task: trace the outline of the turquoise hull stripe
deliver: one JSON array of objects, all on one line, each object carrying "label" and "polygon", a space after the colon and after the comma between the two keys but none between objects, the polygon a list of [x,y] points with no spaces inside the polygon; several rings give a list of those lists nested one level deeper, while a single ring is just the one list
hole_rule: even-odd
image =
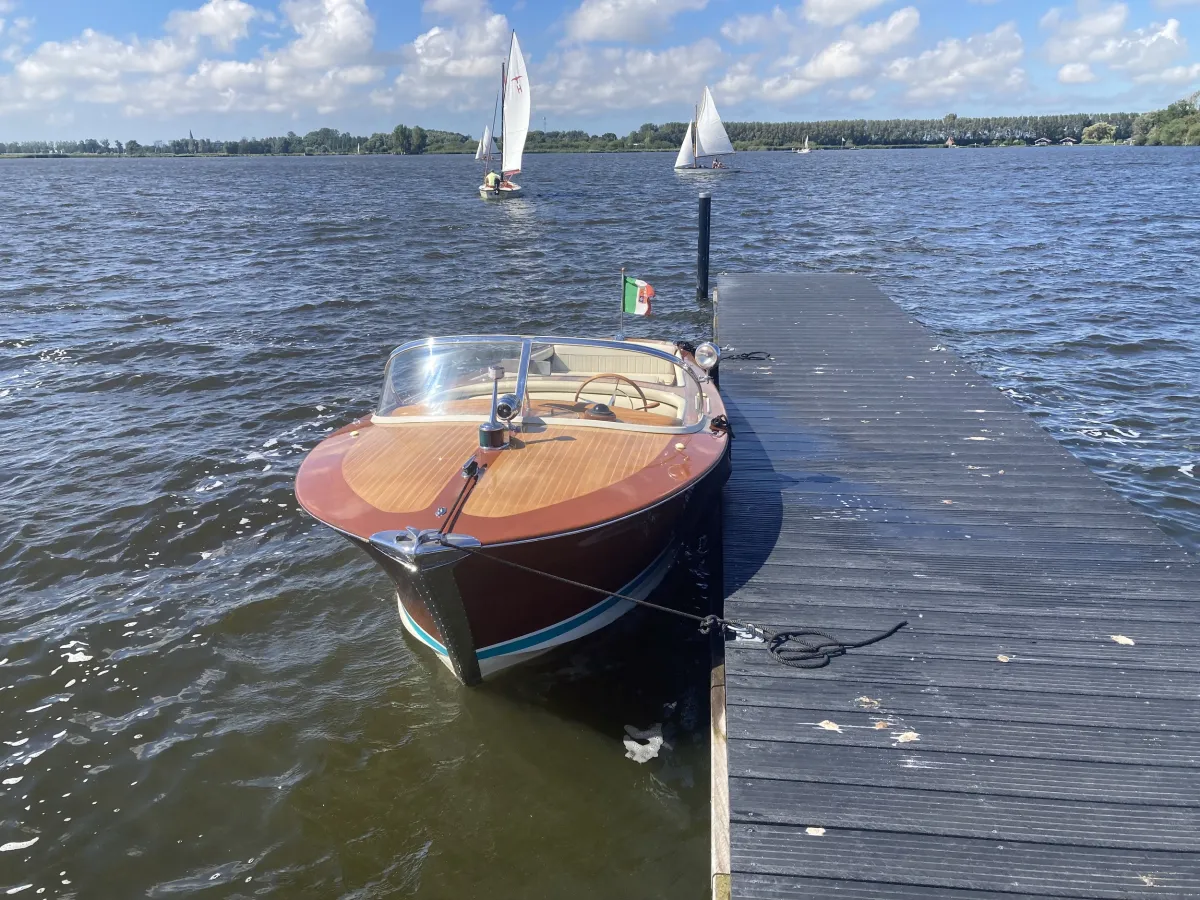
[{"label": "turquoise hull stripe", "polygon": [[[626,602],[614,597],[609,598],[569,619],[541,631],[492,646],[477,652],[477,658],[481,660],[528,650],[562,635],[607,612],[619,603]],[[406,623],[421,641],[443,656],[448,655],[445,646],[422,628],[400,603],[400,611]],[[629,584],[622,588],[620,593],[628,593],[638,588],[656,572],[662,560],[661,556]]]},{"label": "turquoise hull stripe", "polygon": [[523,651],[555,638],[604,613],[622,601],[616,598],[610,598],[574,617],[540,632],[493,646],[478,652],[477,657],[481,660]]},{"label": "turquoise hull stripe", "polygon": [[442,644],[430,635],[411,617],[404,608],[402,601],[399,605],[401,613],[407,623],[420,639],[441,655],[447,655],[447,651],[443,644]]},{"label": "turquoise hull stripe", "polygon": [[[610,597],[595,606],[569,619],[541,631],[489,647],[479,651],[477,655],[480,660],[523,651],[555,638],[610,610],[619,603],[627,602],[615,597]],[[619,591],[627,595],[641,586],[656,572],[665,555],[671,550],[669,546],[652,564],[631,582]]]}]

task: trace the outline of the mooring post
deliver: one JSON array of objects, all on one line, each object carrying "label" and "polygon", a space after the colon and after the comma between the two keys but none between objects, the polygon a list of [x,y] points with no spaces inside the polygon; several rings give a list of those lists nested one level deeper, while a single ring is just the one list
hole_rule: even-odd
[{"label": "mooring post", "polygon": [[711,210],[711,192],[702,192],[699,196],[699,220],[697,254],[697,301],[707,301],[709,297],[710,224]]}]

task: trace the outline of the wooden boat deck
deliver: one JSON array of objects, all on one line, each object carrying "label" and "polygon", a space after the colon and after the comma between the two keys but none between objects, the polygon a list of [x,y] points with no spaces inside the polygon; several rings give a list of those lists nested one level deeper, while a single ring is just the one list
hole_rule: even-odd
[{"label": "wooden boat deck", "polygon": [[[571,500],[616,484],[652,464],[681,439],[680,435],[601,428],[547,425],[531,427],[511,438],[510,449],[501,454],[481,479],[464,508],[465,514],[490,518],[513,515]],[[444,423],[409,423],[363,427],[342,461],[342,474],[351,490],[373,507],[393,514],[428,509],[478,447],[478,426],[474,423],[448,422]]]},{"label": "wooden boat deck", "polygon": [[726,643],[724,668],[714,672],[714,895],[741,898],[907,898],[969,900],[1009,897],[1200,897],[1200,581],[1196,561],[1056,443],[1036,423],[862,277],[765,275],[724,277],[719,282],[718,339],[738,351],[767,350],[773,362],[722,362],[719,380],[735,432],[733,475],[725,490],[725,615],[777,629],[807,625],[857,640],[907,619],[910,626],[882,644],[856,650],[815,672],[784,668],[758,644]]}]

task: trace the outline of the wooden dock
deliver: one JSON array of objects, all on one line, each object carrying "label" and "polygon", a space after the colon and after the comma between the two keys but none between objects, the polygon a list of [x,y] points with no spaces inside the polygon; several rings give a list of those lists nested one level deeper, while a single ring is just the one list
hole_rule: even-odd
[{"label": "wooden dock", "polygon": [[725,616],[777,629],[808,625],[855,641],[907,619],[910,625],[892,638],[809,672],[780,666],[759,643],[728,641],[713,676],[713,895],[740,898],[912,898],[958,900],[1025,897],[1200,897],[1200,575],[1197,561],[1061,447],[1028,416],[862,277],[762,275],[721,277],[718,286],[717,339],[735,352],[769,350],[773,362],[722,362],[719,379],[734,430],[734,473],[724,497]]}]

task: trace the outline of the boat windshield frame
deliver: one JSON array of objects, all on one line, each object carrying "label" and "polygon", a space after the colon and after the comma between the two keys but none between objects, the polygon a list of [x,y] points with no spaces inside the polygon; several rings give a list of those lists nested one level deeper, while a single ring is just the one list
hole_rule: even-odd
[{"label": "boat windshield frame", "polygon": [[[475,343],[504,344],[521,344],[521,349],[514,393],[519,400],[519,411],[509,422],[522,426],[551,424],[670,434],[688,434],[703,430],[709,421],[711,404],[708,392],[712,383],[706,372],[677,354],[670,353],[656,347],[634,341],[622,341],[599,338],[576,338],[490,334],[442,337],[429,337],[407,342],[391,350],[384,368],[386,379],[395,358],[415,350]],[[528,411],[527,383],[533,348],[539,344],[589,347],[648,355],[681,369],[684,377],[685,405],[690,404],[691,387],[697,400],[696,421],[690,424],[654,425],[580,418],[529,416]],[[400,416],[381,415],[377,410],[370,415],[374,424],[389,424],[444,422],[486,422],[491,415],[467,414],[407,415]],[[679,422],[686,422],[686,416],[681,416]]]}]

